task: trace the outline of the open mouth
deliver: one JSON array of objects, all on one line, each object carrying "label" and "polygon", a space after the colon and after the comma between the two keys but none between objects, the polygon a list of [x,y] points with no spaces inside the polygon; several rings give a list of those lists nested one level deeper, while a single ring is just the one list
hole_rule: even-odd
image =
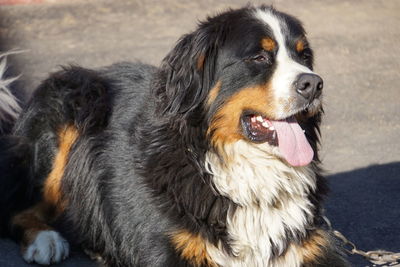
[{"label": "open mouth", "polygon": [[262,115],[250,113],[242,116],[242,126],[245,134],[250,140],[254,142],[261,143],[267,142],[271,145],[278,146],[277,133],[271,121]]},{"label": "open mouth", "polygon": [[300,126],[294,116],[289,117],[281,120],[272,120],[260,114],[252,112],[244,112],[241,117],[241,123],[244,134],[251,142],[260,143],[267,143],[273,146],[278,146],[280,153],[287,162],[293,166],[303,166],[307,165],[312,161],[314,154],[313,150],[307,139],[304,131]]}]

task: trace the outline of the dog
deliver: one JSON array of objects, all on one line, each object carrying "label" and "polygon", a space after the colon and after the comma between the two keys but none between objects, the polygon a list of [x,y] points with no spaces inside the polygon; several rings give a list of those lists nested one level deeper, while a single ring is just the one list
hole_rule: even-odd
[{"label": "dog", "polygon": [[141,63],[121,63],[95,70],[74,66],[65,67],[41,83],[15,123],[11,138],[17,138],[24,151],[19,169],[30,178],[21,177],[30,193],[27,207],[20,208],[10,216],[10,233],[21,245],[23,258],[27,261],[46,265],[60,262],[69,255],[69,243],[52,224],[61,220],[74,235],[74,240],[87,250],[99,255],[107,266],[348,266],[341,249],[323,222],[322,200],[326,190],[326,183],[321,173],[318,151],[319,143],[319,129],[322,113],[322,78],[313,71],[313,53],[301,23],[298,19],[268,6],[248,6],[211,17],[199,24],[196,30],[182,37],[158,68]]}]

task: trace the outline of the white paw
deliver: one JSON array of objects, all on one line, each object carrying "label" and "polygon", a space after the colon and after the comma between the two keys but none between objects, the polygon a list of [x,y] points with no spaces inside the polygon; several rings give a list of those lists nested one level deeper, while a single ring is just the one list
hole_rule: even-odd
[{"label": "white paw", "polygon": [[30,263],[34,262],[43,265],[49,265],[53,263],[58,263],[68,257],[69,253],[69,245],[67,241],[57,232],[47,230],[49,231],[41,231],[36,237],[33,243],[30,244],[23,253],[24,260]]}]

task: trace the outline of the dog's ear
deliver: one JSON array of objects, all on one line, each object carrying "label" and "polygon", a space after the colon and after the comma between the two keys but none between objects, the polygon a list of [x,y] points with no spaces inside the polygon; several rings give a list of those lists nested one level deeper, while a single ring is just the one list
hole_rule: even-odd
[{"label": "dog's ear", "polygon": [[201,28],[195,32],[182,37],[171,52],[166,57],[163,61],[159,72],[158,83],[156,86],[156,94],[159,106],[164,113],[168,113],[172,115],[177,115],[186,118],[204,102],[207,96],[209,88],[214,83],[215,69],[215,63],[217,55],[217,40],[205,28]]}]

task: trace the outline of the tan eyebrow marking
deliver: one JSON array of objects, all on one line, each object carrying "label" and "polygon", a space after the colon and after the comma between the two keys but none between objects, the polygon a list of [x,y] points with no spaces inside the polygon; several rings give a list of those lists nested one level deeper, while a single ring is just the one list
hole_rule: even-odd
[{"label": "tan eyebrow marking", "polygon": [[303,39],[301,39],[297,41],[296,44],[296,51],[299,52],[303,51],[305,47],[305,43]]},{"label": "tan eyebrow marking", "polygon": [[261,41],[261,45],[264,50],[269,51],[273,51],[275,49],[276,45],[275,41],[270,38],[263,38]]}]

